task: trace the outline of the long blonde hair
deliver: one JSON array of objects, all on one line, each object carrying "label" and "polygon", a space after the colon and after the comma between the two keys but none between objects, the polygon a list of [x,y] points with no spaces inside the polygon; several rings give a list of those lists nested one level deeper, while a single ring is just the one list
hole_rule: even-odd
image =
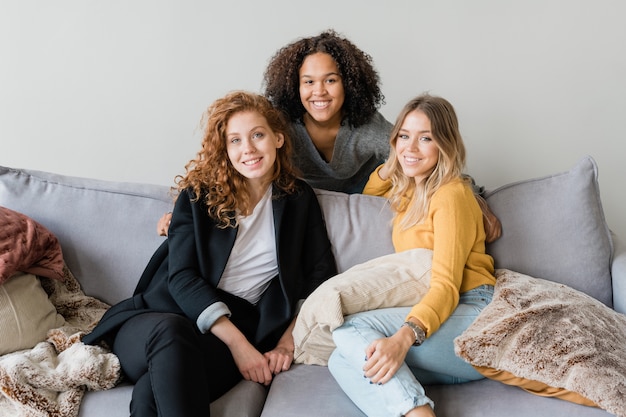
[{"label": "long blonde hair", "polygon": [[[393,184],[390,193],[390,199],[391,207],[397,215],[405,213],[400,225],[403,229],[408,229],[424,220],[428,212],[430,199],[441,186],[461,176],[465,163],[465,147],[459,130],[458,121],[454,108],[448,101],[443,98],[425,94],[417,97],[408,102],[401,111],[397,118],[390,137],[391,148],[389,158],[393,161],[390,178]],[[397,159],[395,148],[399,132],[407,115],[416,110],[421,110],[431,122],[432,139],[439,149],[438,161],[432,173],[418,184],[414,179],[405,175]]]},{"label": "long blonde hair", "polygon": [[272,180],[273,184],[286,193],[293,193],[296,188],[297,173],[291,158],[292,147],[288,126],[281,112],[274,108],[266,98],[260,95],[243,91],[234,91],[215,101],[208,109],[203,117],[204,133],[201,150],[197,154],[196,158],[188,162],[185,175],[176,177],[178,192],[187,189],[191,190],[193,202],[203,199],[208,207],[208,214],[218,222],[218,227],[224,228],[237,226],[236,214],[251,212],[250,194],[245,179],[233,166],[228,156],[226,145],[226,130],[228,122],[233,115],[247,111],[255,111],[264,117],[273,133],[284,135],[284,145],[278,149]]}]

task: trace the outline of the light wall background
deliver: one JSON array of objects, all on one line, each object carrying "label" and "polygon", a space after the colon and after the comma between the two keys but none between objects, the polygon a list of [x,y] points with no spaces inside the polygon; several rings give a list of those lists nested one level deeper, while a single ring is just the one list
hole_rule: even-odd
[{"label": "light wall background", "polygon": [[406,101],[425,90],[448,98],[456,107],[469,154],[467,172],[490,190],[510,182],[566,171],[585,155],[593,155],[599,166],[601,194],[609,226],[626,239],[625,147],[626,131],[626,1],[540,0],[517,1],[495,0],[319,0],[315,1],[277,0],[204,1],[196,0],[0,0],[0,165],[110,180],[170,185],[199,148],[198,124],[203,111],[213,100],[236,88],[262,92],[262,73],[270,57],[284,44],[332,27],[373,56],[387,101],[380,111],[391,121]]}]

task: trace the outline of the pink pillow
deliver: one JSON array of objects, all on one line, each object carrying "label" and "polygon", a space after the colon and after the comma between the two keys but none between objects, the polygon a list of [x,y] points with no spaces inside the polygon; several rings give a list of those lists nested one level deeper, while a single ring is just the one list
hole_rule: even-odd
[{"label": "pink pillow", "polygon": [[63,271],[64,263],[61,248],[57,238],[46,228],[25,215],[0,206],[0,285],[18,271],[25,272],[53,279],[63,280]]}]

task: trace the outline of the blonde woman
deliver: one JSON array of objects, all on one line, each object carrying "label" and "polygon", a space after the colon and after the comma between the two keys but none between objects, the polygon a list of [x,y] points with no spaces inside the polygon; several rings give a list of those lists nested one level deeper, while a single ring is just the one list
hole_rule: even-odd
[{"label": "blonde woman", "polygon": [[458,383],[483,378],[473,368],[454,354],[453,339],[464,331],[491,299],[495,282],[493,260],[485,251],[485,230],[481,209],[467,180],[462,174],[465,161],[465,148],[459,131],[457,118],[453,106],[443,98],[423,95],[410,101],[401,112],[391,133],[391,148],[389,160],[372,173],[363,193],[388,197],[394,213],[392,239],[396,252],[417,248],[425,248],[433,250],[433,259],[430,289],[418,304],[408,307],[375,310],[346,317],[345,323],[332,334],[337,347],[329,361],[330,371],[348,396],[369,416],[434,416],[434,404],[425,394],[422,384]]}]

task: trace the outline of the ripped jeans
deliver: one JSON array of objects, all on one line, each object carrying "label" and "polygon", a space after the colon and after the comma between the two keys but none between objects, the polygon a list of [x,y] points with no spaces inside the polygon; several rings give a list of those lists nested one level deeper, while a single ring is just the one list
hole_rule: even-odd
[{"label": "ripped jeans", "polygon": [[425,394],[422,384],[451,384],[467,382],[484,378],[473,367],[455,355],[453,340],[465,330],[491,301],[493,296],[493,285],[483,285],[460,295],[459,304],[453,313],[432,336],[426,339],[420,347],[411,347],[402,366],[388,382],[382,385],[372,384],[364,375],[363,369],[366,347],[374,340],[393,335],[404,322],[412,307],[387,308],[353,314],[346,317],[343,325],[333,331],[333,338],[337,347],[330,357],[328,366],[331,373],[344,391],[359,408],[369,417],[399,417],[418,406],[429,404],[434,408],[434,404]]}]

